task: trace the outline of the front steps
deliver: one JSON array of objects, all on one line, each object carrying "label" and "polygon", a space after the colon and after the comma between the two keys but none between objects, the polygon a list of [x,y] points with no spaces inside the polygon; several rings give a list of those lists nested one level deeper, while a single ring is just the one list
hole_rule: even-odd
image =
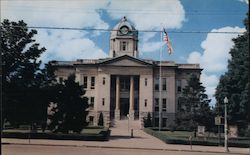
[{"label": "front steps", "polygon": [[114,120],[114,124],[113,127],[116,128],[127,130],[129,129],[138,130],[142,129],[141,125],[141,121],[139,120],[131,120],[125,119],[123,120]]}]

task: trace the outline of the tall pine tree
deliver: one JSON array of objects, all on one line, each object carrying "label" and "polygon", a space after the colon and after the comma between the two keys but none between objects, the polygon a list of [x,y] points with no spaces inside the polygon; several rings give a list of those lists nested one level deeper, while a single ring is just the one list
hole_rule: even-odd
[{"label": "tall pine tree", "polygon": [[57,92],[54,102],[57,105],[52,108],[53,113],[50,117],[51,122],[49,125],[49,129],[50,129],[55,132],[59,132],[68,133],[71,131],[79,133],[84,127],[88,125],[87,121],[86,123],[86,118],[88,113],[86,110],[88,107],[88,99],[82,96],[86,93],[85,92],[82,86],[80,86],[78,82],[75,82],[75,77],[74,75],[70,75],[67,80],[64,81],[64,84],[54,86],[56,87]]},{"label": "tall pine tree", "polygon": [[[242,35],[238,36],[237,38],[233,39],[234,47],[230,51],[231,58],[228,62],[228,70],[225,74],[220,77],[220,81],[216,89],[215,95],[217,102],[216,106],[222,111],[224,110],[224,106],[219,106],[224,104],[223,99],[227,96],[229,100],[228,107],[228,119],[230,124],[237,125],[241,128],[245,128],[250,122],[250,102],[249,95],[250,91],[249,70],[249,18],[244,19],[244,24],[246,28],[246,32]],[[246,15],[249,16],[249,14]]]},{"label": "tall pine tree", "polygon": [[198,125],[203,125],[209,128],[211,127],[213,123],[213,119],[212,112],[209,105],[210,101],[205,93],[205,87],[203,87],[199,79],[196,75],[192,74],[189,79],[187,85],[183,90],[180,98],[179,99],[178,111],[176,115],[176,124],[180,127],[178,128],[186,129],[191,131],[195,131],[196,130]]}]

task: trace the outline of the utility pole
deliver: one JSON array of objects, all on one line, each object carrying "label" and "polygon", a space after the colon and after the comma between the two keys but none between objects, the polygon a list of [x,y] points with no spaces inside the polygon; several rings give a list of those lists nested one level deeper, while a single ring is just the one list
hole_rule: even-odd
[{"label": "utility pole", "polygon": [[225,152],[229,152],[228,145],[228,136],[227,131],[228,133],[228,129],[227,125],[228,127],[227,120],[227,110],[228,98],[226,97],[224,98],[225,112],[225,119],[224,117],[225,121],[224,124],[225,122],[224,128],[225,142],[224,146],[225,148]]},{"label": "utility pole", "polygon": [[[162,123],[162,48],[163,48],[161,45],[160,52],[160,57],[159,72],[159,131],[161,131]],[[163,34],[161,31],[161,40],[160,40],[161,42],[163,38]]]},{"label": "utility pole", "polygon": [[220,107],[220,102],[218,102],[218,116],[219,118],[218,131],[219,145],[220,147],[221,143],[221,120]]}]

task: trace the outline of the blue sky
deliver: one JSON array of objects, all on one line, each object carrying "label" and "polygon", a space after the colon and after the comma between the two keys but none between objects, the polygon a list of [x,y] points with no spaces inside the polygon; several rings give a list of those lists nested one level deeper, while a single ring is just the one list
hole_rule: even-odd
[{"label": "blue sky", "polygon": [[[237,34],[190,33],[171,33],[174,31],[194,31],[217,32],[244,32],[244,26],[242,22],[245,17],[248,10],[248,0],[153,0],[101,0],[81,0],[83,1],[75,0],[70,1],[62,0],[38,0],[34,1],[28,0],[1,0],[1,21],[5,18],[16,21],[22,19],[30,26],[42,26],[84,28],[111,29],[125,15],[135,26],[139,31],[139,50],[141,58],[159,60],[159,53],[162,42],[160,38],[160,33],[152,33],[140,32],[140,30],[160,30],[163,25],[168,32],[174,48],[174,53],[170,56],[167,55],[166,46],[163,47],[163,59],[174,61],[178,63],[200,63],[203,70],[201,77],[204,86],[206,86],[207,93],[211,99],[220,76],[226,71],[227,61],[231,57],[228,53],[233,44],[231,39],[237,36]],[[109,36],[110,32],[90,31],[62,30],[53,30],[39,29],[36,39],[41,45],[46,47],[47,51],[42,55],[41,59],[45,62],[52,60],[94,59],[108,57],[109,49]],[[212,104],[215,103],[214,97]]]}]

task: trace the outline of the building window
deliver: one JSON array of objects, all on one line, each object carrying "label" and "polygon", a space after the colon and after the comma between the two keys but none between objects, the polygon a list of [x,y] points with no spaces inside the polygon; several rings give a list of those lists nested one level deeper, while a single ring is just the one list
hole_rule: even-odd
[{"label": "building window", "polygon": [[86,88],[87,88],[87,82],[88,78],[89,77],[85,76],[83,78],[83,87]]},{"label": "building window", "polygon": [[59,77],[59,83],[62,84],[63,84],[63,77]]},{"label": "building window", "polygon": [[163,78],[162,81],[162,90],[166,91],[167,89],[167,82],[166,78]]},{"label": "building window", "polygon": [[182,90],[181,85],[181,80],[177,80],[177,91],[179,94]]},{"label": "building window", "polygon": [[145,78],[145,86],[147,86],[147,78]]},{"label": "building window", "polygon": [[159,98],[155,98],[155,105],[154,110],[155,112],[159,111]]},{"label": "building window", "polygon": [[92,108],[94,107],[94,97],[90,97],[90,102],[89,107]]},{"label": "building window", "polygon": [[121,41],[120,44],[120,51],[127,51],[127,46],[128,42],[124,41]]},{"label": "building window", "polygon": [[163,98],[162,101],[162,111],[165,112],[167,111],[167,102],[166,98]]},{"label": "building window", "polygon": [[105,77],[103,77],[103,81],[102,82],[104,86],[105,84]]},{"label": "building window", "polygon": [[95,89],[95,77],[91,77],[91,89]]},{"label": "building window", "polygon": [[159,91],[159,78],[155,79],[155,90],[158,91]]},{"label": "building window", "polygon": [[115,51],[113,49],[113,57],[117,56],[115,55]]},{"label": "building window", "polygon": [[145,99],[144,102],[145,107],[147,107],[147,99]]},{"label": "building window", "polygon": [[102,98],[102,104],[104,107],[105,103],[105,98]]}]

